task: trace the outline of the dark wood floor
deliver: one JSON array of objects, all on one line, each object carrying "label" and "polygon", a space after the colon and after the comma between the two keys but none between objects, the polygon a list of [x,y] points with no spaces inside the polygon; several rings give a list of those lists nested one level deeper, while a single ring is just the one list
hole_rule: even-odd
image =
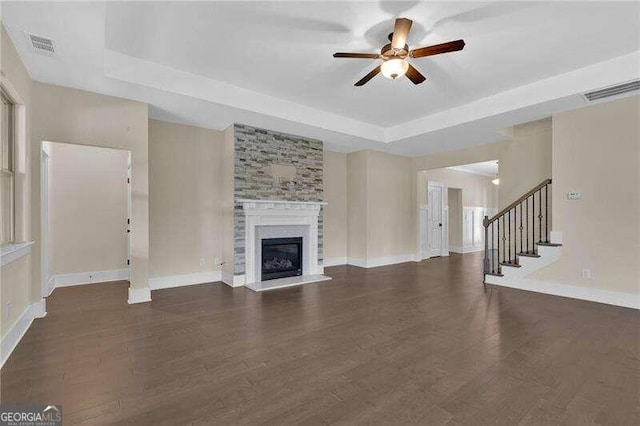
[{"label": "dark wood floor", "polygon": [[57,289],[47,302],[48,317],[36,320],[1,372],[1,404],[63,404],[65,424],[121,422],[131,424],[322,424],[326,423],[429,424],[640,424],[640,316],[638,311],[503,288],[483,288],[480,277],[481,256],[472,254],[366,270],[354,267],[328,268],[332,281],[257,294],[243,288],[233,289],[219,283],[155,291],[152,303],[128,306],[126,282]]}]

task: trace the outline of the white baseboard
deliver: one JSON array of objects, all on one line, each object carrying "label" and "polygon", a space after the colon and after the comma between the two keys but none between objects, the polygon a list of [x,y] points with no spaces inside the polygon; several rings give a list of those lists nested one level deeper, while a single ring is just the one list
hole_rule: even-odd
[{"label": "white baseboard", "polygon": [[245,276],[244,274],[240,275],[234,275],[225,271],[222,271],[222,282],[223,282],[231,287],[240,287],[245,285],[245,280],[246,282]]},{"label": "white baseboard", "polygon": [[416,261],[416,256],[413,254],[404,254],[402,255],[397,255],[393,256],[376,258],[368,259],[348,258],[346,262],[350,265],[356,266],[364,268],[371,268],[375,267],[391,265],[396,264]]},{"label": "white baseboard", "polygon": [[41,299],[41,300],[27,306],[23,312],[13,325],[9,328],[1,340],[0,347],[0,355],[1,359],[0,367],[2,367],[20,341],[31,325],[34,319],[46,316],[46,303],[45,299]]},{"label": "white baseboard", "polygon": [[56,285],[55,275],[47,281],[47,295],[44,297],[46,297],[50,296],[55,289]]},{"label": "white baseboard", "polygon": [[55,275],[49,280],[53,279],[55,283],[55,287],[63,287],[96,283],[112,281],[130,280],[130,272],[128,268],[125,269],[103,271],[83,272],[79,273],[61,274]]},{"label": "white baseboard", "polygon": [[477,247],[471,246],[450,246],[449,248],[449,252],[452,252],[462,254],[477,252],[483,251],[484,250],[484,246],[475,246]]},{"label": "white baseboard", "polygon": [[619,292],[604,290],[596,288],[575,286],[548,281],[529,279],[518,279],[494,284],[487,280],[487,283],[494,285],[547,294],[589,301],[630,308],[636,309],[640,309],[640,294],[636,294]]},{"label": "white baseboard", "polygon": [[185,286],[208,283],[221,281],[222,275],[221,271],[206,271],[197,273],[151,278],[149,280],[149,287],[153,290],[164,289]]},{"label": "white baseboard", "polygon": [[345,265],[349,262],[347,257],[336,257],[338,258],[333,258],[325,259],[323,263],[324,267],[329,267],[334,266]]},{"label": "white baseboard", "polygon": [[129,287],[128,292],[128,303],[131,304],[150,302],[151,300],[151,289],[148,287],[139,288],[135,288]]}]

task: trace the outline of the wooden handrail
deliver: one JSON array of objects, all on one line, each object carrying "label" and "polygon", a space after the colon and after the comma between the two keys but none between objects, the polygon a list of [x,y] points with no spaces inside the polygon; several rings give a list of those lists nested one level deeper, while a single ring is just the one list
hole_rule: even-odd
[{"label": "wooden handrail", "polygon": [[526,193],[508,206],[504,208],[491,218],[484,222],[484,227],[486,228],[492,223],[500,217],[521,203],[536,192],[547,185],[552,183],[552,179],[545,179],[545,180]]}]

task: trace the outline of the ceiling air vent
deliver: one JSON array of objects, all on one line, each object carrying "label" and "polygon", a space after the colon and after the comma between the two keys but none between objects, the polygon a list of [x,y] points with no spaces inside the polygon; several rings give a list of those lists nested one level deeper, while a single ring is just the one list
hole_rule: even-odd
[{"label": "ceiling air vent", "polygon": [[41,53],[45,53],[50,55],[55,53],[55,49],[53,41],[50,39],[45,37],[39,36],[33,34],[29,34],[29,38],[31,42],[32,46],[37,52]]},{"label": "ceiling air vent", "polygon": [[600,99],[611,97],[638,90],[640,90],[640,78],[629,82],[605,88],[585,93],[584,96],[588,101],[594,101]]}]

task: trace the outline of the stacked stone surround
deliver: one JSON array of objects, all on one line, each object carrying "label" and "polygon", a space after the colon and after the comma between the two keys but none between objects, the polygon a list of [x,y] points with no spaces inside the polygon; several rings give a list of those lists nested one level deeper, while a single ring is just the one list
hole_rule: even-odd
[{"label": "stacked stone surround", "polygon": [[[234,274],[240,275],[245,273],[245,218],[240,199],[299,201],[323,201],[323,141],[316,140],[239,124],[234,124]],[[270,175],[269,168],[272,164],[292,166],[296,168],[296,177],[292,180],[283,180],[278,182]],[[318,261],[323,262],[323,215],[321,210],[318,226]]]}]

